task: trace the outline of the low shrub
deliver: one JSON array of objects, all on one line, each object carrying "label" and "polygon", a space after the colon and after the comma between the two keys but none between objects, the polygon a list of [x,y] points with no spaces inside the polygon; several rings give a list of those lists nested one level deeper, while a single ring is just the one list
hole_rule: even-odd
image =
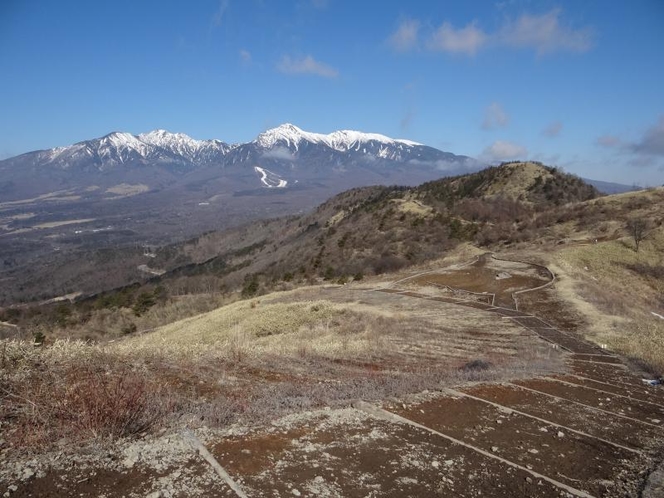
[{"label": "low shrub", "polygon": [[162,387],[156,380],[121,363],[118,359],[105,354],[94,354],[81,358],[71,357],[56,359],[52,351],[43,353],[11,345],[3,350],[3,368],[0,372],[0,424],[7,428],[5,437],[13,446],[37,449],[64,439],[74,442],[130,436],[145,431],[162,419],[168,412],[162,393]]}]

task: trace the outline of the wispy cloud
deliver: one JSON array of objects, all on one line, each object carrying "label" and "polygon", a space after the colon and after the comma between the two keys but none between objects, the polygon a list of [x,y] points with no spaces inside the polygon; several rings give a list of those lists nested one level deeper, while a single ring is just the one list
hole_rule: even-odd
[{"label": "wispy cloud", "polygon": [[278,147],[265,151],[261,156],[265,158],[274,159],[287,160],[292,161],[295,157],[293,153],[291,153],[289,149],[285,147]]},{"label": "wispy cloud", "polygon": [[554,9],[546,13],[539,15],[523,14],[515,20],[506,22],[501,28],[497,37],[499,43],[519,48],[534,48],[539,55],[558,51],[585,52],[591,49],[594,43],[594,31],[591,27],[575,28],[561,24],[560,19],[561,9]]},{"label": "wispy cloud", "polygon": [[444,22],[433,34],[430,38],[427,45],[430,50],[473,56],[482,48],[487,44],[488,37],[484,31],[477,27],[475,21],[462,28],[456,28],[448,22]]},{"label": "wispy cloud", "polygon": [[481,158],[490,162],[502,161],[514,159],[525,159],[529,153],[526,148],[518,144],[507,141],[495,141],[494,143],[484,149],[481,155]]},{"label": "wispy cloud", "polygon": [[482,123],[482,129],[488,130],[498,128],[502,128],[507,126],[509,122],[509,116],[498,102],[492,102],[486,109],[484,119]]},{"label": "wispy cloud", "polygon": [[284,55],[277,65],[277,69],[281,72],[286,74],[299,75],[307,74],[314,75],[326,78],[335,78],[339,75],[338,70],[324,63],[317,61],[310,55],[300,58],[293,58],[287,55]]},{"label": "wispy cloud", "polygon": [[212,17],[211,21],[213,27],[219,27],[222,23],[222,22],[230,3],[229,0],[220,0],[217,8]]},{"label": "wispy cloud", "polygon": [[601,136],[596,139],[596,144],[603,147],[610,148],[619,146],[622,142],[620,138],[614,135],[607,134]]},{"label": "wispy cloud", "polygon": [[252,64],[252,55],[249,51],[245,49],[241,49],[239,52],[239,56],[243,64],[248,65]]},{"label": "wispy cloud", "polygon": [[[556,52],[567,52],[582,53],[594,48],[596,31],[590,26],[574,27],[563,22],[561,9],[556,8],[542,14],[523,14],[515,18],[505,18],[501,25],[491,32],[484,29],[474,20],[461,27],[456,27],[450,21],[445,21],[431,33],[422,35],[426,40],[426,48],[433,51],[470,56],[474,56],[481,51],[490,47],[533,50],[540,56]],[[409,19],[402,22],[388,40],[391,46],[398,51],[406,51],[418,46],[421,29],[421,23],[416,19]]]},{"label": "wispy cloud", "polygon": [[399,52],[405,52],[416,48],[418,44],[418,34],[420,27],[420,22],[412,19],[404,19],[399,25],[394,33],[389,37],[388,42],[393,49]]},{"label": "wispy cloud", "polygon": [[647,129],[643,136],[636,142],[629,146],[630,150],[637,154],[653,156],[664,156],[664,115],[662,115],[656,124]]},{"label": "wispy cloud", "polygon": [[405,111],[400,121],[400,127],[403,132],[409,129],[412,122],[416,116],[416,110],[411,107]]},{"label": "wispy cloud", "polygon": [[318,9],[326,9],[329,3],[329,0],[310,0],[312,6]]},{"label": "wispy cloud", "polygon": [[[616,155],[623,158],[621,160],[631,167],[643,170],[664,171],[664,115],[661,115],[655,123],[644,130],[636,140],[616,135],[608,134],[600,136],[595,141],[596,145],[613,150]],[[661,184],[661,179],[655,183]]]},{"label": "wispy cloud", "polygon": [[563,124],[559,121],[553,121],[545,127],[542,133],[543,136],[551,138],[554,138],[559,136],[563,128]]}]

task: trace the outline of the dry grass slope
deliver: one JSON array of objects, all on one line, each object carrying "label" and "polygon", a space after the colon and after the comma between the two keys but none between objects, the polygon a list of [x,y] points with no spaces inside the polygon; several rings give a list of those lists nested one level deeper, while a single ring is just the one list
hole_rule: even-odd
[{"label": "dry grass slope", "polygon": [[627,237],[595,244],[581,245],[564,249],[554,256],[555,268],[566,277],[559,285],[560,292],[580,312],[587,317],[589,338],[632,357],[645,361],[660,373],[664,372],[664,320],[652,313],[664,314],[664,281],[661,271],[664,266],[664,229],[658,228],[651,231],[637,253],[634,249],[633,242]]},{"label": "dry grass slope", "polygon": [[260,421],[291,411],[343,404],[354,398],[378,400],[468,380],[517,378],[560,369],[559,354],[507,320],[496,324],[493,318],[473,309],[460,313],[451,305],[346,287],[331,288],[316,287],[265,296],[259,300],[241,301],[201,315],[170,324],[155,331],[102,345],[73,341],[57,341],[42,349],[25,342],[3,341],[0,345],[0,422],[7,441],[17,450],[45,448],[60,440],[73,442],[130,435],[162,427],[223,426],[238,420]]}]

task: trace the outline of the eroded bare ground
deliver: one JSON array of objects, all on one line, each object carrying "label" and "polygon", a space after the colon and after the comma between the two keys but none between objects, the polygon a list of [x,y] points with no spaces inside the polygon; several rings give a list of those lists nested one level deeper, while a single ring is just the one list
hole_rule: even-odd
[{"label": "eroded bare ground", "polygon": [[[246,428],[239,424],[224,430],[200,429],[197,435],[238,486],[236,492],[203,460],[179,432],[119,444],[115,450],[62,459],[57,452],[34,462],[23,462],[5,473],[1,490],[7,496],[149,496],[235,496],[410,497],[414,496],[495,497],[626,497],[648,496],[644,490],[648,477],[661,460],[664,443],[664,392],[660,386],[645,385],[639,375],[629,370],[620,358],[580,339],[571,329],[561,329],[524,312],[450,295],[431,283],[431,276],[388,288],[356,290],[338,289],[321,290],[332,301],[352,300],[368,306],[378,302],[394,311],[418,306],[424,320],[473,320],[470,326],[447,334],[426,333],[413,344],[401,344],[403,355],[392,359],[406,364],[431,359],[453,367],[494,350],[492,360],[505,367],[517,365],[516,358],[537,343],[563,356],[566,371],[542,375],[523,375],[523,369],[492,383],[442,382],[438,390],[350,406],[295,413],[268,424]],[[387,368],[388,357],[364,366],[371,370]],[[492,323],[507,323],[514,326],[492,330]],[[536,284],[543,279],[538,275],[531,277]]]}]

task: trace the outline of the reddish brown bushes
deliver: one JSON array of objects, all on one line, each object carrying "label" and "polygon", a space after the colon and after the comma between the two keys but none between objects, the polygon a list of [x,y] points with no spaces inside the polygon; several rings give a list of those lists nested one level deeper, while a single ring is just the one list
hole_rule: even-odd
[{"label": "reddish brown bushes", "polygon": [[105,355],[95,355],[94,358],[68,360],[61,363],[40,362],[38,356],[34,357],[35,364],[30,365],[26,373],[4,371],[5,375],[0,385],[0,421],[6,428],[8,442],[16,446],[35,447],[45,446],[63,439],[75,442],[96,438],[124,437],[147,430],[165,415],[167,406],[159,383]]}]

